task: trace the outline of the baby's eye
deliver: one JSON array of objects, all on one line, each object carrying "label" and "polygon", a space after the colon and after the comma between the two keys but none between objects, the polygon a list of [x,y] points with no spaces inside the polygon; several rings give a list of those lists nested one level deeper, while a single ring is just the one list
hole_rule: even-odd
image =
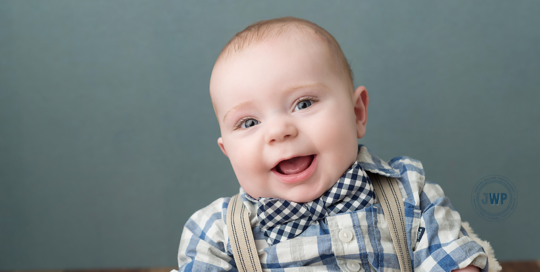
[{"label": "baby's eye", "polygon": [[303,100],[299,102],[298,102],[295,108],[295,110],[300,110],[305,109],[309,107],[313,104],[312,100],[306,99],[307,100]]},{"label": "baby's eye", "polygon": [[259,124],[259,121],[258,121],[254,119],[247,119],[243,121],[242,122],[240,126],[242,128],[249,128],[258,124]]}]

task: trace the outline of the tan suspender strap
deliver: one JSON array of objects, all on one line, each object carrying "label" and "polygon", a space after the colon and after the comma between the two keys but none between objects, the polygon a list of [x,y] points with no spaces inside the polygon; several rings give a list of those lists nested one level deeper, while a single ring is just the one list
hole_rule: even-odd
[{"label": "tan suspender strap", "polygon": [[230,241],[237,268],[239,272],[262,272],[262,269],[256,247],[250,223],[248,211],[241,201],[238,193],[232,197],[229,203],[227,214],[227,227]]},{"label": "tan suspender strap", "polygon": [[373,185],[375,193],[381,204],[391,235],[398,258],[400,266],[402,272],[413,272],[412,265],[407,243],[406,228],[403,199],[399,187],[398,182],[395,178],[391,178],[366,171]]}]

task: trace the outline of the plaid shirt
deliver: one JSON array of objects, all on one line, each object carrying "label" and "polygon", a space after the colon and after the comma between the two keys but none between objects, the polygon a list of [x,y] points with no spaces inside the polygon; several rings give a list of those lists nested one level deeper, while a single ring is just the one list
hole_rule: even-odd
[{"label": "plaid shirt", "polygon": [[[263,271],[400,271],[398,260],[387,224],[379,200],[375,197],[363,208],[354,212],[340,213],[312,223],[306,230],[296,237],[273,245],[268,244],[256,215],[257,201],[251,198],[240,188],[241,199],[249,212],[254,236]],[[358,162],[361,168],[358,178],[371,184],[365,171],[396,178],[398,179],[405,205],[407,240],[412,263],[415,271],[449,271],[471,265],[479,267],[483,272],[487,271],[487,256],[482,247],[470,239],[461,224],[460,216],[438,185],[425,180],[423,167],[419,161],[406,157],[395,157],[387,163],[370,154],[365,146],[360,145]],[[226,226],[227,209],[230,197],[219,199],[192,215],[184,227],[178,252],[179,271],[238,271],[234,260]]]}]

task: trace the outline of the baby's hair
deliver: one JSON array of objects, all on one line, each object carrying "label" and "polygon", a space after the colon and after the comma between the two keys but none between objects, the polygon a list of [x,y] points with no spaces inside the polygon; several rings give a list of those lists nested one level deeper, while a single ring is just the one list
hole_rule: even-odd
[{"label": "baby's hair", "polygon": [[221,59],[231,55],[256,42],[267,40],[280,36],[292,30],[297,30],[303,32],[309,31],[326,41],[330,50],[335,56],[339,67],[343,69],[346,75],[350,85],[350,92],[354,91],[353,74],[349,64],[343,53],[339,44],[331,34],[321,27],[316,24],[306,20],[289,16],[274,19],[255,22],[236,34],[225,46],[218,57],[218,61]]}]

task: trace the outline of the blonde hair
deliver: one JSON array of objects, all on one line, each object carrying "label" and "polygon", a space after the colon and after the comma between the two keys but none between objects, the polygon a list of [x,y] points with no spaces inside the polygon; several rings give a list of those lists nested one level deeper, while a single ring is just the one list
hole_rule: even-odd
[{"label": "blonde hair", "polygon": [[312,22],[302,19],[288,16],[274,19],[255,22],[236,34],[225,46],[222,50],[216,62],[241,50],[254,43],[278,37],[293,30],[298,30],[302,32],[310,32],[320,37],[327,42],[329,50],[334,56],[337,64],[343,71],[349,84],[351,93],[354,91],[353,74],[349,64],[342,51],[340,46],[333,36],[323,28]]}]

